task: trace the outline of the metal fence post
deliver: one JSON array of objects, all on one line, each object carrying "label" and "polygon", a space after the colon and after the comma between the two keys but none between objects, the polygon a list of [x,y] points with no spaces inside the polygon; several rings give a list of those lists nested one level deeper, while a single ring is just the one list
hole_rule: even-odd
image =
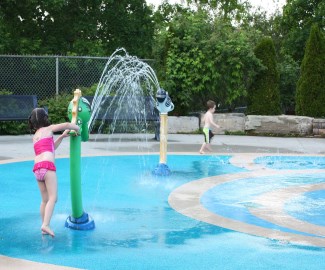
[{"label": "metal fence post", "polygon": [[56,96],[60,95],[59,94],[59,60],[57,56],[56,58]]}]

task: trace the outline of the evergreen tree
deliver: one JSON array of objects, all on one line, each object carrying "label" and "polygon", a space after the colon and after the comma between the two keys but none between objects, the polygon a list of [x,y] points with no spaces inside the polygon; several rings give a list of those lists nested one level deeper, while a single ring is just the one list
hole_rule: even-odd
[{"label": "evergreen tree", "polygon": [[325,41],[324,37],[317,24],[314,24],[311,28],[310,34],[306,44],[304,57],[301,66],[301,70],[300,77],[297,84],[296,97],[296,114],[313,117],[324,117],[325,115]]},{"label": "evergreen tree", "polygon": [[256,47],[254,51],[257,58],[260,60],[264,67],[264,69],[257,74],[254,81],[251,86],[248,90],[248,105],[247,112],[248,114],[271,115],[277,115],[281,113],[280,99],[279,84],[279,74],[277,68],[276,55],[275,51],[274,44],[271,38],[267,37],[262,39],[260,43]]}]

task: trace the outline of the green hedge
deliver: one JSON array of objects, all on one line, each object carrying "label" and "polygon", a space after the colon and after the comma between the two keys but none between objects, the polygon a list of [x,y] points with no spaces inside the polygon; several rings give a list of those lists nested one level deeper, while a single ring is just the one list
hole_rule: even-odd
[{"label": "green hedge", "polygon": [[325,43],[325,38],[318,26],[315,23],[311,28],[310,36],[306,44],[305,52],[301,67],[301,73],[298,81],[296,93],[296,114],[304,116],[317,117],[325,117]]},{"label": "green hedge", "polygon": [[247,114],[262,115],[276,115],[281,114],[280,98],[279,85],[279,74],[277,68],[276,54],[273,42],[271,38],[263,38],[260,42],[256,47],[254,51],[256,57],[260,60],[264,67],[264,69],[257,74],[248,92],[248,99]]}]

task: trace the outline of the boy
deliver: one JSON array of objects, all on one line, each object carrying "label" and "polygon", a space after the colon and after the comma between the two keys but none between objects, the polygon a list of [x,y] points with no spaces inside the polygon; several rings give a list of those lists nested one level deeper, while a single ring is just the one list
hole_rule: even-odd
[{"label": "boy", "polygon": [[208,109],[204,116],[202,120],[204,122],[204,126],[203,130],[205,141],[204,141],[200,150],[200,154],[204,154],[206,149],[210,151],[212,151],[210,144],[211,140],[214,135],[211,130],[213,126],[217,128],[220,128],[220,126],[216,124],[213,120],[213,113],[215,112],[216,106],[215,102],[211,100],[209,100],[208,102],[207,100],[207,105]]}]

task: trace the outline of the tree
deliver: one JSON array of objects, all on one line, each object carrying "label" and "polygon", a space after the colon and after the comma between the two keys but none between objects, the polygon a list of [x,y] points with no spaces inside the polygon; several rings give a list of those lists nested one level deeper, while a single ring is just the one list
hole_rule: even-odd
[{"label": "tree", "polygon": [[257,58],[261,61],[265,68],[257,74],[254,81],[249,89],[248,96],[248,103],[247,114],[273,115],[277,115],[281,113],[280,101],[279,82],[279,74],[277,70],[276,54],[273,42],[271,38],[267,37],[262,39],[260,43],[256,47],[254,51]]},{"label": "tree", "polygon": [[242,19],[243,15],[246,15],[247,9],[250,6],[247,0],[246,1],[232,0],[186,0],[187,4],[196,6],[196,9],[199,10],[201,9],[213,14],[214,17],[218,17],[218,19],[222,19],[223,21],[230,22],[235,21],[239,22]]},{"label": "tree", "polygon": [[183,14],[178,14],[174,19],[169,22],[168,26],[161,29],[157,42],[155,56],[156,59],[165,59],[162,61],[158,61],[158,77],[162,86],[168,91],[176,105],[174,113],[182,114],[202,109],[205,105],[207,99],[214,99],[224,107],[231,109],[246,96],[246,90],[250,83],[254,74],[261,68],[258,60],[255,56],[252,48],[254,47],[250,41],[249,34],[245,31],[240,31],[223,20],[211,19],[208,13],[203,10],[194,11],[192,10],[184,10]]},{"label": "tree", "polygon": [[4,54],[42,54],[75,55],[107,56],[120,47],[124,47],[131,54],[141,57],[147,57],[151,55],[154,28],[154,24],[151,17],[153,12],[151,8],[147,6],[145,0],[135,0],[131,1],[123,0],[116,1],[106,0],[71,0],[41,1],[37,0],[23,1],[0,0],[0,35],[7,38],[0,40],[0,52]]},{"label": "tree", "polygon": [[279,86],[281,99],[282,111],[286,114],[295,114],[295,101],[296,87],[299,76],[300,67],[296,61],[294,61],[292,57],[288,55],[284,55],[282,60],[279,64],[280,83]]},{"label": "tree", "polygon": [[303,115],[313,117],[325,117],[325,87],[324,89],[325,81],[325,42],[324,35],[316,23],[311,28],[309,38],[307,42],[304,56],[301,67],[300,77],[297,85],[296,98],[296,113],[299,115]]},{"label": "tree", "polygon": [[101,4],[101,13],[99,18],[100,20],[98,34],[104,49],[107,54],[110,54],[118,48],[123,47],[127,50],[130,55],[135,55],[141,58],[149,58],[152,54],[152,47],[154,31],[154,23],[152,19],[153,12],[146,4],[145,0],[135,0],[131,1],[127,0],[121,0],[117,1],[105,0],[105,5]]},{"label": "tree", "polygon": [[286,4],[283,8],[283,14],[281,24],[281,29],[279,29],[283,40],[282,45],[283,54],[290,55],[300,65],[303,57],[305,44],[308,38],[310,29],[313,23],[317,23],[319,27],[324,29],[325,25],[324,15],[325,13],[325,4],[324,0],[287,0]]},{"label": "tree", "polygon": [[215,26],[214,31],[208,43],[209,47],[206,53],[208,54],[213,61],[212,70],[213,74],[217,74],[216,79],[212,82],[215,87],[213,93],[218,99],[222,107],[231,111],[237,106],[241,105],[241,106],[245,105],[245,99],[247,95],[247,90],[251,84],[253,79],[256,74],[262,67],[253,50],[255,44],[251,40],[251,32],[240,29],[236,29],[228,24],[221,23],[220,21],[215,21]]},{"label": "tree", "polygon": [[19,53],[23,54],[29,52],[29,51],[33,52],[39,49],[41,44],[40,38],[35,34],[38,32],[37,21],[36,17],[39,16],[38,10],[36,10],[37,1],[33,0],[29,1],[8,1],[4,0],[0,2],[1,31],[1,42],[0,40],[1,53],[19,54]]},{"label": "tree", "polygon": [[188,10],[182,14],[178,14],[172,21],[164,34],[165,39],[160,39],[161,45],[157,45],[163,50],[157,55],[166,55],[165,61],[162,63],[163,66],[158,76],[162,79],[161,83],[169,93],[177,106],[174,111],[181,114],[188,112],[190,110],[194,110],[198,108],[197,96],[205,90],[206,96],[210,96],[208,92],[210,87],[206,88],[206,84],[211,84],[212,75],[208,64],[209,60],[204,53],[204,43],[211,34],[211,25],[206,23],[207,17],[206,12],[200,12],[196,13]]}]

